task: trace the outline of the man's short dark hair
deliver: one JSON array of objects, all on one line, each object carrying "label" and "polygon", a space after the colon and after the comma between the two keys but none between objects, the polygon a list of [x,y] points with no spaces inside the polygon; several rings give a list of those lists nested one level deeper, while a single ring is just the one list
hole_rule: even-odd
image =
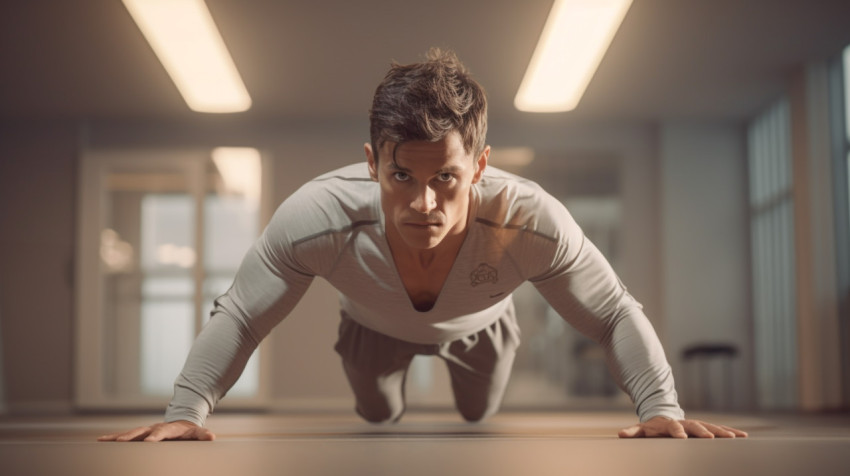
[{"label": "man's short dark hair", "polygon": [[380,149],[386,142],[401,143],[420,140],[435,142],[444,138],[455,129],[460,135],[465,151],[477,155],[484,151],[487,128],[487,101],[485,91],[471,76],[468,71],[453,52],[432,47],[423,62],[401,65],[394,62],[383,80],[376,89],[369,115],[371,143],[376,160]]}]

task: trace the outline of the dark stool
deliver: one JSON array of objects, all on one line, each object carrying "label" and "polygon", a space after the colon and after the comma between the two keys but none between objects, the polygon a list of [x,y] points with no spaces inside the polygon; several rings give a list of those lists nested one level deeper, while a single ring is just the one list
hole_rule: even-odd
[{"label": "dark stool", "polygon": [[[722,391],[724,408],[730,408],[732,404],[733,387],[732,362],[738,355],[738,350],[736,346],[726,343],[698,343],[686,347],[682,352],[682,358],[686,366],[684,374],[689,392],[696,397],[690,404],[691,408],[708,409],[717,409],[718,405],[712,397],[714,393],[711,386],[712,382],[709,365],[711,360],[722,359],[723,363]],[[696,366],[696,372],[691,371],[693,366]]]}]

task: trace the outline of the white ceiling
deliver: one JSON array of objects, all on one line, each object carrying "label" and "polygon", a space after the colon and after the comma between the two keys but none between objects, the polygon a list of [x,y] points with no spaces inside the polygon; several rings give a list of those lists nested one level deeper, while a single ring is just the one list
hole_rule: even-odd
[{"label": "white ceiling", "polygon": [[[206,0],[254,101],[253,109],[241,115],[249,119],[344,119],[365,117],[373,90],[391,61],[416,62],[431,45],[454,49],[489,93],[491,114],[508,120],[524,117],[513,108],[513,98],[553,0],[279,0]],[[739,120],[751,116],[781,91],[793,73],[807,60],[836,56],[850,41],[850,0],[635,0],[577,110],[562,115],[573,120],[657,120],[680,118]],[[192,119],[198,115],[189,111],[119,0],[0,0],[0,119]]]}]

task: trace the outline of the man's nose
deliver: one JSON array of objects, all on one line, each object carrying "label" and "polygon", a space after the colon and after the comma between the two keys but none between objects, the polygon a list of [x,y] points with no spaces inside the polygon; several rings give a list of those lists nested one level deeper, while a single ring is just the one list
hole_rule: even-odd
[{"label": "man's nose", "polygon": [[429,186],[424,186],[418,190],[411,205],[412,208],[416,211],[423,214],[427,214],[436,208],[436,195],[434,190]]}]

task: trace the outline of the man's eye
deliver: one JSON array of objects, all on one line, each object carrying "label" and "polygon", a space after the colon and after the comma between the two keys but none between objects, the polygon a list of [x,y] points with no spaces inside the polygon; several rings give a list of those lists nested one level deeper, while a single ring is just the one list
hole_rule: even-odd
[{"label": "man's eye", "polygon": [[394,172],[393,177],[397,180],[403,182],[408,180],[409,179],[409,175],[403,172]]},{"label": "man's eye", "polygon": [[453,179],[453,175],[449,173],[443,173],[438,176],[438,180],[442,182],[448,182],[452,180]]}]

